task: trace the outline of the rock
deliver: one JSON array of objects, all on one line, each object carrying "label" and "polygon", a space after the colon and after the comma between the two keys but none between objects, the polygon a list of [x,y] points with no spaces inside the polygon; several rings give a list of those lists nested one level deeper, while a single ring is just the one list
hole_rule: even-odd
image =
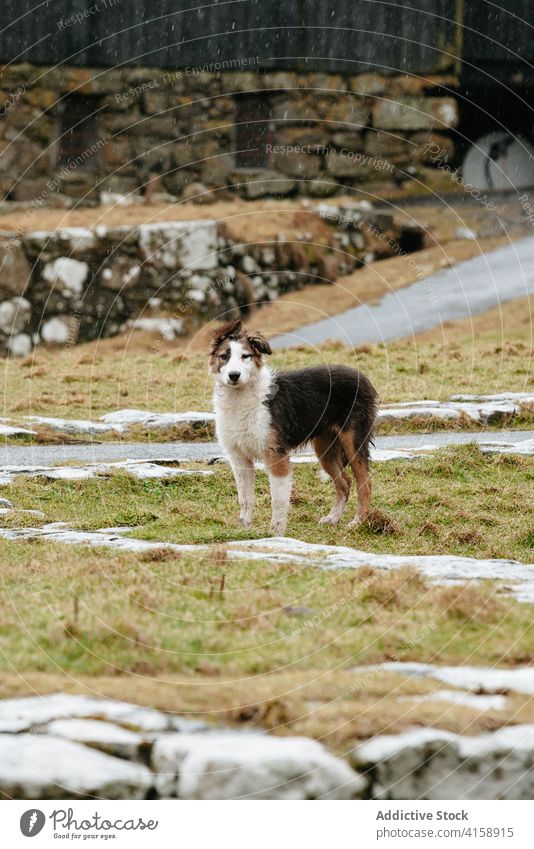
[{"label": "rock", "polygon": [[214,202],[217,199],[206,185],[200,182],[194,182],[186,185],[182,192],[182,200],[189,201],[198,204],[209,204]]},{"label": "rock", "polygon": [[38,230],[40,231],[31,231],[25,234],[23,240],[24,246],[30,257],[40,259],[46,259],[52,256],[56,256],[62,249],[60,246],[58,233],[54,231]]},{"label": "rock", "polygon": [[87,434],[91,435],[105,433],[114,432],[121,433],[124,429],[119,425],[108,425],[101,423],[97,423],[90,420],[64,419],[52,417],[34,416],[26,416],[25,419],[33,424],[44,425],[48,428],[55,431],[74,435]]},{"label": "rock", "polygon": [[168,94],[164,91],[149,91],[144,92],[141,99],[144,113],[150,115],[156,115],[165,112],[169,105],[169,99]]},{"label": "rock", "polygon": [[275,196],[284,196],[292,194],[298,187],[298,182],[290,179],[275,171],[260,171],[262,172],[242,173],[234,174],[234,183],[244,197],[250,200],[264,197]]},{"label": "rock", "polygon": [[349,130],[340,130],[332,135],[332,143],[338,147],[353,151],[360,151],[364,149],[364,140],[365,136],[362,132]]},{"label": "rock", "polygon": [[55,192],[51,193],[49,188],[50,182],[50,177],[44,176],[32,178],[20,178],[14,188],[14,197],[16,201],[30,203],[35,202],[35,198],[41,197],[46,198],[47,206],[55,196]]},{"label": "rock", "polygon": [[398,735],[382,735],[359,746],[352,755],[354,765],[372,776],[371,794],[377,799],[531,799],[534,792],[534,725],[518,725],[475,736],[463,736],[433,729],[418,729]]},{"label": "rock", "polygon": [[239,264],[241,269],[244,273],[248,275],[252,274],[257,273],[261,270],[260,267],[253,257],[249,254],[245,254],[240,260]]},{"label": "rock", "polygon": [[336,182],[328,178],[322,179],[316,178],[318,179],[311,180],[308,184],[308,193],[313,197],[327,197],[337,193],[340,189],[340,185]]},{"label": "rock", "polygon": [[31,304],[24,298],[20,297],[16,297],[0,303],[0,331],[8,335],[19,334],[27,324],[31,314]]},{"label": "rock", "polygon": [[501,668],[495,667],[478,667],[466,665],[458,666],[443,666],[412,662],[395,662],[391,661],[375,667],[365,667],[365,669],[378,669],[385,672],[392,672],[411,677],[429,678],[441,681],[447,684],[468,689],[473,692],[498,693],[509,690],[534,696],[534,667]]},{"label": "rock", "polygon": [[306,147],[310,149],[310,152],[319,153],[321,149],[325,146],[325,138],[322,129],[315,127],[289,126],[283,125],[278,128],[276,139],[277,143],[286,147],[298,145],[300,147]]},{"label": "rock", "polygon": [[138,330],[158,333],[162,337],[166,340],[170,341],[183,334],[184,330],[183,320],[165,317],[153,318],[139,318],[128,322],[128,326],[134,330]]},{"label": "rock", "polygon": [[36,431],[0,423],[0,435],[7,437],[15,437],[21,435],[36,435]]},{"label": "rock", "polygon": [[375,102],[372,112],[372,123],[374,127],[387,130],[424,130],[452,128],[457,126],[459,118],[457,101],[449,97],[438,98],[430,97],[404,96],[394,100],[379,100]]},{"label": "rock", "polygon": [[[20,730],[26,730],[60,719],[81,718],[111,721],[134,730],[157,732],[176,730],[176,718],[172,715],[148,708],[144,708],[124,702],[62,693],[55,693],[50,695],[0,700],[0,731],[4,731],[5,722],[17,722]],[[196,721],[180,718],[180,729],[191,731],[203,726]]]},{"label": "rock", "polygon": [[147,741],[146,737],[109,722],[86,719],[57,719],[42,729],[43,734],[59,737],[83,744],[103,751],[108,754],[134,761],[138,756],[141,748]]},{"label": "rock", "polygon": [[375,73],[363,73],[349,77],[351,90],[356,93],[362,95],[370,95],[374,96],[384,94],[387,90],[388,81],[385,77]]},{"label": "rock", "polygon": [[286,615],[294,617],[308,617],[313,615],[313,610],[305,605],[289,605],[284,607],[283,606],[283,611]]},{"label": "rock", "polygon": [[157,785],[161,796],[188,799],[317,799],[321,798],[348,799],[361,797],[366,785],[365,781],[355,774],[345,761],[336,758],[316,741],[301,737],[275,737],[265,734],[234,733],[230,732],[207,735],[178,734],[156,739],[152,752],[152,766],[158,772]]},{"label": "rock", "polygon": [[14,509],[14,504],[8,499],[4,498],[0,498],[0,508],[10,509]]},{"label": "rock", "polygon": [[208,412],[189,411],[182,413],[157,413],[149,411],[130,409],[123,409],[101,416],[101,421],[112,424],[118,424],[129,426],[138,424],[146,426],[150,428],[160,428],[173,427],[180,424],[197,424],[202,425],[211,424],[215,419],[215,414]]},{"label": "rock", "polygon": [[127,206],[139,202],[140,198],[137,194],[133,193],[127,195],[116,192],[106,191],[102,191],[99,196],[99,203],[103,206]]},{"label": "rock", "polygon": [[384,157],[397,164],[407,162],[412,154],[412,150],[407,140],[392,133],[382,132],[375,130],[371,130],[366,134],[365,145],[365,153],[371,156],[380,157]]},{"label": "rock", "polygon": [[321,157],[304,152],[292,152],[288,151],[277,153],[273,158],[273,166],[282,173],[294,177],[305,177],[312,178],[319,174],[321,167]]},{"label": "rock", "polygon": [[60,243],[64,248],[66,253],[70,255],[89,252],[95,248],[96,244],[96,238],[94,232],[87,228],[81,227],[70,227],[59,230],[58,237]]},{"label": "rock", "polygon": [[77,326],[75,320],[71,318],[62,316],[57,316],[43,322],[40,328],[40,333],[42,340],[46,343],[60,345],[68,343],[75,344],[77,333]]},{"label": "rock", "polygon": [[[218,155],[209,159],[202,164],[201,173],[202,182],[211,187],[222,187],[231,184],[231,175],[235,167],[233,152],[226,155]],[[218,193],[209,195],[210,201],[214,201],[222,197],[219,191]]]},{"label": "rock", "polygon": [[7,237],[7,234],[0,234],[0,292],[7,293],[10,295],[23,295],[31,278],[31,270],[23,249],[21,241],[14,236]]},{"label": "rock", "polygon": [[33,345],[31,337],[27,334],[21,333],[10,338],[9,343],[9,353],[13,356],[19,356],[21,357],[26,356],[31,352]]},{"label": "rock", "polygon": [[32,734],[0,734],[0,792],[9,798],[24,799],[71,799],[93,797],[108,799],[146,799],[153,784],[153,777],[147,767],[107,755],[70,741]]},{"label": "rock", "polygon": [[140,253],[143,260],[158,269],[171,269],[186,268],[190,270],[212,270],[218,266],[217,245],[217,226],[214,220],[205,220],[192,222],[182,221],[143,225],[139,227],[139,239]]},{"label": "rock", "polygon": [[477,235],[475,231],[474,231],[469,228],[464,227],[460,227],[455,230],[454,234],[455,238],[459,239],[463,239],[471,241],[475,241],[477,239]]},{"label": "rock", "polygon": [[135,259],[125,254],[115,253],[110,260],[101,271],[100,280],[102,286],[117,291],[129,290],[135,287],[139,282],[141,274],[141,267],[139,262]]},{"label": "rock", "polygon": [[431,729],[418,729],[401,735],[382,735],[374,738],[357,747],[351,757],[352,764],[359,770],[371,776],[371,793],[375,798],[388,799],[419,799],[460,798],[455,794],[448,796],[442,794],[440,788],[444,778],[453,774],[458,765],[458,750],[454,743],[455,735],[442,731]]},{"label": "rock", "polygon": [[62,295],[68,298],[77,295],[81,295],[84,288],[84,284],[88,274],[88,264],[68,257],[60,257],[52,262],[45,265],[42,275],[45,280],[50,283],[53,290],[59,289]]}]

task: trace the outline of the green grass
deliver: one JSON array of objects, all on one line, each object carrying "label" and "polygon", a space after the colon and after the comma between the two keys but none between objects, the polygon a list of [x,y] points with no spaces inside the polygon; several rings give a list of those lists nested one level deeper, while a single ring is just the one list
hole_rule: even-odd
[{"label": "green grass", "polygon": [[[298,464],[293,468],[298,500],[291,506],[287,535],[315,543],[348,545],[365,550],[403,554],[455,553],[475,557],[506,557],[534,563],[532,540],[534,529],[531,510],[534,481],[534,458],[507,455],[485,455],[473,444],[446,449],[422,458],[373,464],[374,488],[373,505],[393,517],[398,527],[395,533],[380,534],[365,526],[348,531],[346,526],[356,509],[354,492],[343,520],[337,527],[319,526],[317,520],[329,510],[333,497],[332,483],[319,478],[316,465]],[[47,521],[64,521],[81,530],[122,525],[134,526],[133,536],[151,540],[184,543],[223,543],[228,540],[257,538],[269,535],[270,501],[267,474],[258,471],[256,489],[257,499],[253,530],[239,529],[237,500],[231,471],[226,464],[217,464],[211,477],[187,476],[162,480],[137,480],[120,471],[106,478],[83,481],[19,479],[9,487],[9,496],[18,508],[43,510]],[[20,514],[3,522],[21,522]],[[25,525],[35,520],[26,518]]]},{"label": "green grass", "polygon": [[[10,360],[3,363],[4,399],[2,415],[16,417],[31,414],[72,418],[97,418],[108,411],[126,407],[162,411],[211,410],[212,383],[206,369],[205,354],[170,351],[118,351],[110,347],[110,340],[104,340],[96,350],[83,346],[61,354],[38,349],[27,360]],[[505,331],[498,315],[487,327],[466,326],[458,331],[436,330],[429,338],[409,340],[383,345],[366,345],[355,349],[336,343],[328,343],[316,348],[295,348],[276,353],[269,361],[276,368],[302,367],[323,362],[345,364],[359,368],[372,378],[383,403],[429,398],[443,400],[457,393],[496,393],[504,391],[530,391],[534,385],[532,370],[532,332],[528,312],[520,319],[518,306],[515,302],[509,318],[518,318],[513,322],[513,345],[503,341]],[[253,319],[261,326],[261,314]],[[501,310],[506,314],[507,304]]]},{"label": "green grass", "polygon": [[[228,559],[224,542],[268,534],[269,502],[266,475],[257,475],[258,508],[253,532],[237,530],[237,506],[229,468],[218,463],[214,476],[138,481],[122,473],[82,482],[23,478],[3,490],[19,508],[43,510],[46,521],[64,521],[83,529],[122,525],[135,526],[134,536],[163,541],[219,543],[206,551],[177,553],[160,548],[140,554],[35,541],[2,541],[2,591],[0,595],[0,696],[59,690],[100,694],[228,722],[261,724],[282,733],[300,733],[318,737],[340,752],[357,739],[374,733],[399,731],[417,724],[474,732],[513,722],[534,722],[534,699],[512,695],[504,711],[479,712],[438,702],[405,702],[405,696],[424,694],[441,685],[378,673],[354,673],[353,667],[396,659],[446,664],[509,665],[531,662],[532,606],[514,601],[491,582],[453,586],[433,586],[411,568],[387,572],[366,568],[329,571],[300,564]],[[423,554],[451,552],[465,555],[507,557],[533,562],[534,527],[530,516],[534,461],[528,458],[484,456],[473,446],[460,446],[423,459],[374,464],[375,504],[398,523],[395,534],[377,534],[364,527],[348,533],[344,524],[334,528],[316,525],[318,517],[330,507],[331,485],[318,479],[315,467],[298,465],[295,470],[299,498],[292,508],[288,534],[314,542],[346,544],[365,550]],[[19,512],[1,519],[5,526],[36,525],[40,521]]]},{"label": "green grass", "polygon": [[1,696],[58,690],[106,695],[228,722],[262,724],[282,733],[305,733],[340,748],[359,737],[425,723],[462,731],[496,727],[509,721],[534,720],[534,699],[512,697],[506,711],[484,713],[434,702],[406,704],[404,696],[427,693],[440,685],[427,681],[410,681],[397,675],[352,672],[355,666],[395,659],[445,663],[508,664],[524,662],[531,654],[531,607],[497,595],[493,585],[441,587],[429,585],[412,569],[383,573],[366,568],[331,572],[287,564],[227,560],[222,552],[215,555],[163,554],[160,550],[142,556],[87,548],[5,542],[0,602]]}]

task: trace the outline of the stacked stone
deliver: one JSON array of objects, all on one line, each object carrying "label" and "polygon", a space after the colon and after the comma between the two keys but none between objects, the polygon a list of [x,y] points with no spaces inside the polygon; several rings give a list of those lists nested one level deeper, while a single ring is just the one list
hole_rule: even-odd
[{"label": "stacked stone", "polygon": [[[11,199],[51,204],[63,195],[85,202],[98,199],[104,190],[127,194],[146,184],[152,169],[157,168],[163,189],[175,197],[186,196],[192,184],[201,183],[200,199],[217,198],[232,189],[244,197],[305,195],[321,197],[364,186],[368,192],[415,177],[431,186],[444,175],[436,166],[454,155],[454,141],[451,132],[458,124],[458,104],[450,93],[457,81],[448,75],[428,76],[365,74],[346,76],[338,74],[282,72],[270,73],[236,72],[209,73],[188,68],[172,72],[153,68],[94,69],[60,68],[34,68],[29,65],[13,65],[3,71],[0,92],[3,119],[0,128],[0,191]],[[235,168],[237,94],[263,93],[269,98],[271,150],[269,167],[264,170]],[[50,167],[52,151],[59,136],[60,114],[67,96],[74,93],[94,99],[95,138],[87,142],[92,156],[82,156],[75,168]]]},{"label": "stacked stone", "polygon": [[30,327],[31,311],[31,303],[24,295],[31,279],[31,271],[21,241],[8,233],[0,232],[0,351],[6,352],[16,356],[24,356],[31,350],[33,343]]},{"label": "stacked stone", "polygon": [[[249,307],[276,299],[280,294],[315,283],[330,283],[375,256],[377,250],[394,252],[392,245],[401,244],[406,228],[396,225],[391,214],[374,211],[367,203],[341,207],[319,206],[315,211],[303,212],[303,231],[290,241],[282,234],[270,243],[244,244],[229,236],[224,226],[213,220],[179,221],[116,227],[98,225],[93,229],[73,227],[50,231],[33,231],[21,236],[5,234],[0,237],[0,352],[25,356],[35,344],[44,343],[70,347],[78,342],[117,334],[137,320],[164,315],[167,321],[171,315],[173,333],[201,320],[247,313]],[[320,241],[304,227],[323,220],[324,235]],[[383,240],[377,239],[376,233],[385,235]]]}]

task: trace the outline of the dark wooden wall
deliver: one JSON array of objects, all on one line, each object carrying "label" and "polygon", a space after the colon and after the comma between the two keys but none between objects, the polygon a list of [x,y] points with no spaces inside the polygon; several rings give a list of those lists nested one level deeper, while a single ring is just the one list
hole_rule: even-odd
[{"label": "dark wooden wall", "polygon": [[[244,57],[261,56],[263,67],[281,69],[336,70],[351,73],[377,68],[414,71],[434,70],[444,62],[441,49],[454,44],[454,23],[446,18],[454,4],[451,0],[401,0],[385,2],[377,0],[195,0],[50,0],[1,0],[0,59],[5,62],[25,61],[40,64],[65,63],[84,66],[118,66],[122,64],[180,68],[191,67]],[[92,8],[97,10],[67,27],[61,23]]]},{"label": "dark wooden wall", "polygon": [[[245,57],[260,56],[263,68],[325,70],[353,73],[369,70],[424,72],[437,71],[452,65],[463,41],[462,54],[467,63],[520,65],[523,59],[534,58],[534,0],[515,0],[508,10],[486,0],[305,0],[111,0],[0,0],[0,62],[24,62],[47,65],[61,63],[83,66],[107,66],[136,65],[174,68],[195,67]],[[84,19],[65,26],[65,21],[78,14]],[[464,21],[463,39],[458,23]]]}]

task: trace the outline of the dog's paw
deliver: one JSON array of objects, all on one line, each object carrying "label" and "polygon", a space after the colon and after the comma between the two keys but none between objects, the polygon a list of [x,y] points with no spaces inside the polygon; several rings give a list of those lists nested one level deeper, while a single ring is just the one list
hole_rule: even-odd
[{"label": "dog's paw", "polygon": [[250,529],[252,526],[252,518],[250,517],[246,517],[240,516],[239,521],[240,526],[245,529]]},{"label": "dog's paw", "polygon": [[276,522],[272,522],[270,526],[270,532],[272,536],[284,536],[286,528],[285,523]]},{"label": "dog's paw", "polygon": [[356,516],[355,518],[348,523],[347,528],[349,530],[354,529],[360,526],[364,520],[364,517]]},{"label": "dog's paw", "polygon": [[337,525],[339,521],[339,518],[330,514],[320,518],[318,523],[321,525]]}]

